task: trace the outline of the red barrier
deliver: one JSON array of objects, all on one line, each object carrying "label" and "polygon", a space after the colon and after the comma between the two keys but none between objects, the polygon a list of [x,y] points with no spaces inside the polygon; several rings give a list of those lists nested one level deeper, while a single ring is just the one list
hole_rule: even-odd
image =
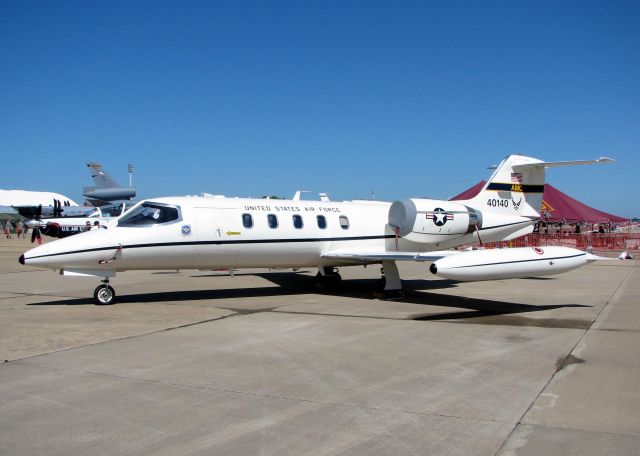
[{"label": "red barrier", "polygon": [[551,234],[532,233],[509,241],[505,241],[494,243],[484,243],[485,247],[489,248],[508,247],[549,246],[563,246],[577,248],[582,250],[586,250],[590,248],[597,250],[640,250],[640,233],[609,233],[561,234],[563,233]]}]

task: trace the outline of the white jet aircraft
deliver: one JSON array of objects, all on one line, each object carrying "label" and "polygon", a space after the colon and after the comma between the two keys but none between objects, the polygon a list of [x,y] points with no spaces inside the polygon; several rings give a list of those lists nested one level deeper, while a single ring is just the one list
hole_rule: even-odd
[{"label": "white jet aircraft", "polygon": [[93,230],[43,245],[28,251],[19,258],[20,263],[32,266],[59,269],[62,275],[104,277],[94,294],[96,304],[112,304],[116,295],[108,280],[119,272],[129,270],[266,268],[318,267],[318,280],[328,285],[340,282],[337,266],[382,264],[384,273],[384,291],[390,295],[399,294],[402,288],[396,261],[431,261],[430,271],[439,276],[460,281],[489,280],[556,274],[582,266],[597,258],[589,253],[567,247],[519,248],[468,251],[447,250],[464,244],[504,241],[532,232],[534,225],[539,219],[546,167],[612,162],[609,158],[585,161],[547,162],[526,156],[512,155],[504,159],[481,192],[473,199],[455,202],[426,199],[407,199],[389,203],[370,201],[341,202],[190,197],[172,197],[144,200],[122,215],[115,225],[105,230]]}]

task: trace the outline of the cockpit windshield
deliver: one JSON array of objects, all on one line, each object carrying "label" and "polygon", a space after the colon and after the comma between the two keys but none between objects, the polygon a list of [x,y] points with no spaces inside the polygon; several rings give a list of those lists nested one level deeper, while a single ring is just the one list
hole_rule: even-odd
[{"label": "cockpit windshield", "polygon": [[134,205],[131,203],[115,203],[113,204],[105,205],[100,207],[102,212],[102,216],[107,217],[115,218],[121,215],[128,209]]},{"label": "cockpit windshield", "polygon": [[170,223],[180,220],[180,212],[179,207],[168,205],[162,203],[146,202],[133,209],[122,217],[118,222],[118,227],[136,227],[149,226]]}]

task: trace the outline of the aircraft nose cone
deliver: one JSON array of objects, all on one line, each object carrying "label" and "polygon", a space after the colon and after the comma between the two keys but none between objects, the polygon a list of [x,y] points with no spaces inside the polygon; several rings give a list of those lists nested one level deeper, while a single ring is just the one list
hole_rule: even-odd
[{"label": "aircraft nose cone", "polygon": [[432,263],[429,269],[432,274],[437,274],[438,269],[435,263]]},{"label": "aircraft nose cone", "polygon": [[23,253],[19,258],[19,260],[18,260],[20,264],[25,265],[25,258]]}]

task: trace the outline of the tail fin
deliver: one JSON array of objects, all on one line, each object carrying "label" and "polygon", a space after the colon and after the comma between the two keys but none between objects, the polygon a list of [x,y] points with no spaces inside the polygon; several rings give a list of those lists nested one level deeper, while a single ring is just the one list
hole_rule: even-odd
[{"label": "tail fin", "polygon": [[94,162],[90,162],[86,164],[90,171],[91,176],[95,183],[97,188],[121,187],[109,174],[104,171],[101,164]]},{"label": "tail fin", "polygon": [[98,206],[100,206],[112,201],[130,199],[136,196],[136,189],[133,187],[122,187],[108,174],[103,169],[101,164],[93,162],[89,162],[86,166],[90,169],[91,175],[96,185],[95,187],[83,187],[83,194],[89,203]]},{"label": "tail fin", "polygon": [[519,155],[510,155],[503,160],[479,194],[469,201],[470,205],[474,206],[481,210],[506,215],[516,215],[526,217],[539,217],[544,189],[546,168],[562,166],[603,163],[613,162],[614,160],[604,157],[594,160],[554,162],[546,162],[530,157]]}]

